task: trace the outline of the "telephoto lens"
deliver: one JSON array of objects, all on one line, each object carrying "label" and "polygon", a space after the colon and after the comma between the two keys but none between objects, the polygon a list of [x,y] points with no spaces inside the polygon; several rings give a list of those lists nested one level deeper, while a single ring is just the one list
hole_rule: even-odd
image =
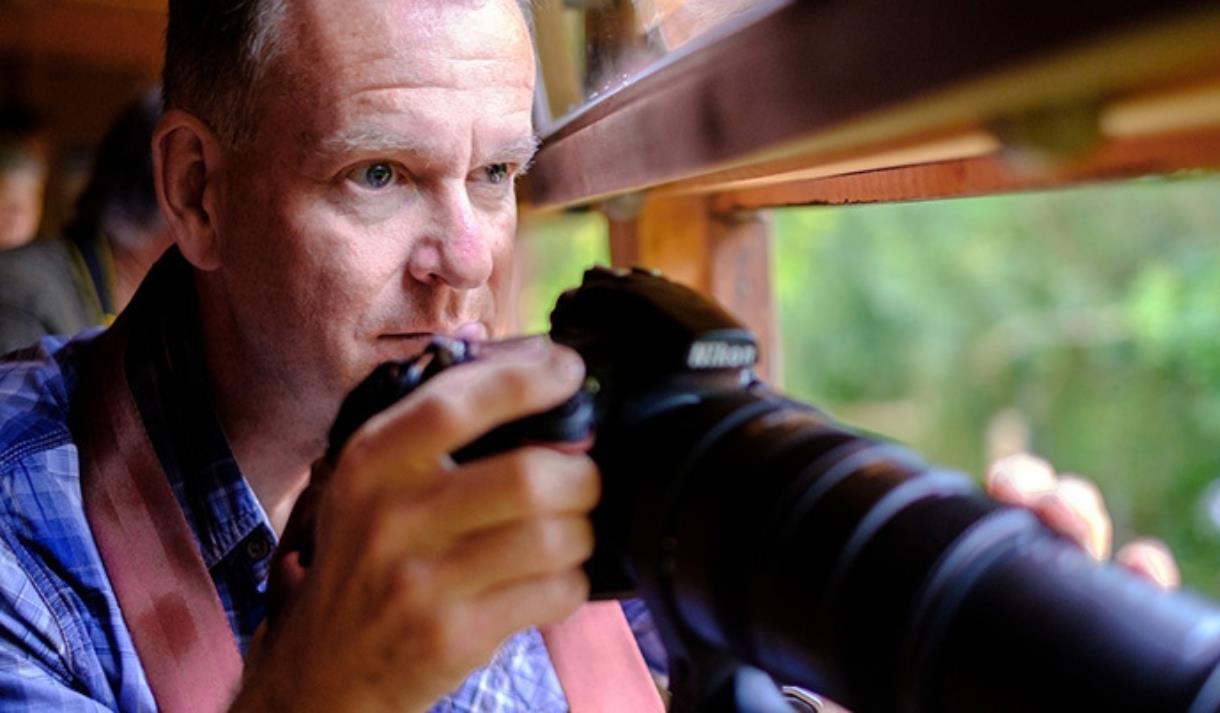
[{"label": "telephoto lens", "polygon": [[859,713],[933,713],[1029,711],[1179,711],[1189,713],[1220,710],[1220,608],[1188,593],[1166,593],[1120,568],[1096,563],[1082,550],[1048,530],[1031,513],[992,502],[964,475],[930,467],[903,447],[854,434],[813,409],[774,393],[752,376],[754,338],[714,303],[650,272],[593,270],[580,287],[562,297],[552,315],[552,338],[580,351],[597,386],[595,458],[602,472],[605,492],[595,521],[602,558],[620,560],[624,576],[644,596],[671,649],[671,675],[686,677],[687,700],[717,700],[719,682],[703,665],[711,651],[764,670],[781,683],[813,689]]}]

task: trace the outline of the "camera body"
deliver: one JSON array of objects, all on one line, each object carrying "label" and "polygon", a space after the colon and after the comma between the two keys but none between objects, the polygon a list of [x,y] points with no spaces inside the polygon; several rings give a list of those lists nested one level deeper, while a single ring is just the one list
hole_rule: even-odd
[{"label": "camera body", "polygon": [[[1102,710],[1220,712],[1220,613],[1213,604],[1183,593],[1168,594],[1116,567],[1099,565],[1023,510],[1002,506],[985,497],[968,477],[928,466],[904,448],[845,430],[814,409],[771,392],[753,373],[758,348],[752,335],[714,302],[651,271],[593,269],[556,303],[550,337],[580,353],[589,375],[584,388],[558,408],[498,428],[452,454],[460,462],[528,443],[586,443],[603,476],[603,498],[593,514],[596,549],[588,568],[595,596],[643,597],[667,646],[673,711],[789,711],[768,676],[817,691],[860,713],[940,713]],[[359,425],[441,371],[477,358],[496,346],[438,339],[417,359],[382,365],[346,399],[331,433],[328,455],[332,462]]]},{"label": "camera body", "polygon": [[[551,340],[576,350],[586,363],[586,382],[576,394],[558,407],[499,427],[451,454],[457,462],[471,461],[529,443],[562,447],[592,443],[591,456],[606,470],[618,448],[633,449],[631,432],[658,414],[740,392],[765,388],[752,371],[759,353],[754,335],[716,304],[650,270],[595,268],[588,271],[580,288],[563,294],[552,314]],[[473,342],[436,336],[420,356],[382,364],[345,399],[329,435],[327,457],[334,464],[344,443],[368,418],[407,395],[441,371],[490,355],[504,342]],[[597,551],[586,567],[595,599],[620,598],[635,594],[638,580],[620,538],[608,535],[618,529],[625,498],[637,488],[620,477],[607,481],[602,503],[593,516],[598,529]]]}]

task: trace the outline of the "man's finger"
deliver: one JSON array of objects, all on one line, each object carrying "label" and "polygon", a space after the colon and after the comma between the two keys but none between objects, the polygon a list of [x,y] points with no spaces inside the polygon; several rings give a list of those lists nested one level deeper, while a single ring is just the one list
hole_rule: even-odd
[{"label": "man's finger", "polygon": [[1099,560],[1108,559],[1112,551],[1113,525],[1101,493],[1094,483],[1076,475],[1066,474],[1061,475],[1056,486],[1055,493],[1085,525],[1085,549],[1095,558]]},{"label": "man's finger", "polygon": [[600,496],[600,475],[594,462],[585,454],[562,453],[541,446],[528,446],[466,464],[453,471],[430,505],[437,516],[436,531],[440,534],[460,534],[497,527],[525,517],[558,514],[584,514],[592,510]]},{"label": "man's finger", "polygon": [[1095,559],[1100,561],[1109,558],[1112,539],[1112,524],[1098,490],[1093,484],[1076,476],[1064,476],[1057,483],[1053,492],[1044,496],[1033,505],[1032,509],[1047,526],[1058,533],[1074,541]]},{"label": "man's finger", "polygon": [[1166,590],[1176,589],[1181,583],[1180,573],[1175,560],[1167,546],[1155,539],[1142,539],[1130,543],[1119,550],[1115,556],[1115,562],[1149,580]]},{"label": "man's finger", "polygon": [[600,476],[592,460],[584,454],[566,454],[542,447],[525,447],[452,468],[437,486],[426,492],[395,492],[382,495],[375,521],[366,523],[365,531],[375,533],[371,541],[356,543],[363,551],[384,561],[393,560],[407,549],[418,555],[440,556],[460,541],[480,531],[493,530],[526,520],[563,515],[586,516],[596,504],[600,495]]},{"label": "man's finger", "polygon": [[503,637],[530,626],[544,626],[562,621],[588,600],[589,588],[588,578],[581,569],[575,569],[556,575],[519,580],[489,591],[480,597],[473,608],[479,620],[476,630],[498,633]]},{"label": "man's finger", "polygon": [[1046,461],[1030,454],[1020,453],[998,460],[989,468],[986,483],[989,494],[1000,502],[1032,509],[1048,527],[1076,542],[1098,561],[1108,558],[1112,547],[1112,524],[1100,492],[1092,482],[1075,475],[1056,476],[1053,467]]},{"label": "man's finger", "polygon": [[1012,505],[1027,507],[1033,507],[1044,497],[1054,491],[1056,484],[1055,471],[1047,461],[1027,453],[1018,453],[998,460],[991,464],[986,475],[986,488],[989,495],[1001,502]]},{"label": "man's finger", "polygon": [[573,395],[583,379],[585,366],[575,351],[543,341],[529,341],[494,357],[445,370],[405,398],[374,417],[358,431],[341,455],[339,473],[360,472],[362,482],[407,485],[417,488],[433,487],[449,454],[501,424],[554,407]]},{"label": "man's finger", "polygon": [[591,556],[594,542],[592,527],[586,516],[558,516],[544,519],[537,519],[475,534],[458,543],[437,568],[438,587],[456,597],[472,595],[516,580],[563,573],[579,565]]},{"label": "man's finger", "polygon": [[1085,519],[1056,493],[1052,493],[1043,497],[1030,508],[1034,513],[1048,528],[1072,541],[1095,559],[1100,559],[1091,548],[1091,535],[1089,526]]}]

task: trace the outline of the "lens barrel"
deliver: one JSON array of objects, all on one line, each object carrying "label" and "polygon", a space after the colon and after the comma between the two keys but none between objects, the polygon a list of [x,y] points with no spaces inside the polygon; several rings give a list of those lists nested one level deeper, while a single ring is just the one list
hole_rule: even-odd
[{"label": "lens barrel", "polygon": [[627,555],[650,607],[676,619],[684,633],[713,648],[728,650],[783,682],[816,690],[860,713],[992,711],[1179,711],[1191,713],[1220,710],[1220,611],[1211,603],[1184,593],[1169,594],[1115,566],[1100,566],[1074,545],[1047,530],[1032,514],[988,500],[964,475],[930,468],[905,449],[853,434],[809,409],[756,387],[663,406],[601,432],[593,455],[603,470],[606,494],[600,522]]}]

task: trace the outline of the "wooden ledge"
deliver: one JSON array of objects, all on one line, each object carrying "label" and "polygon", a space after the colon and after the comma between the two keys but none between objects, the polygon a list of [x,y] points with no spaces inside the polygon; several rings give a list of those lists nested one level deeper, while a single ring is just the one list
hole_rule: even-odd
[{"label": "wooden ledge", "polygon": [[961,0],[897,4],[876,1],[850,3],[794,2],[719,40],[698,46],[608,97],[546,138],[530,176],[529,195],[537,208],[586,203],[616,194],[667,185],[718,191],[728,182],[817,167],[826,161],[854,161],[935,137],[950,137],[1035,112],[1065,107],[1069,110],[1220,72],[1220,3],[1179,0],[1138,0],[1070,3],[1037,0],[1005,6]]}]

